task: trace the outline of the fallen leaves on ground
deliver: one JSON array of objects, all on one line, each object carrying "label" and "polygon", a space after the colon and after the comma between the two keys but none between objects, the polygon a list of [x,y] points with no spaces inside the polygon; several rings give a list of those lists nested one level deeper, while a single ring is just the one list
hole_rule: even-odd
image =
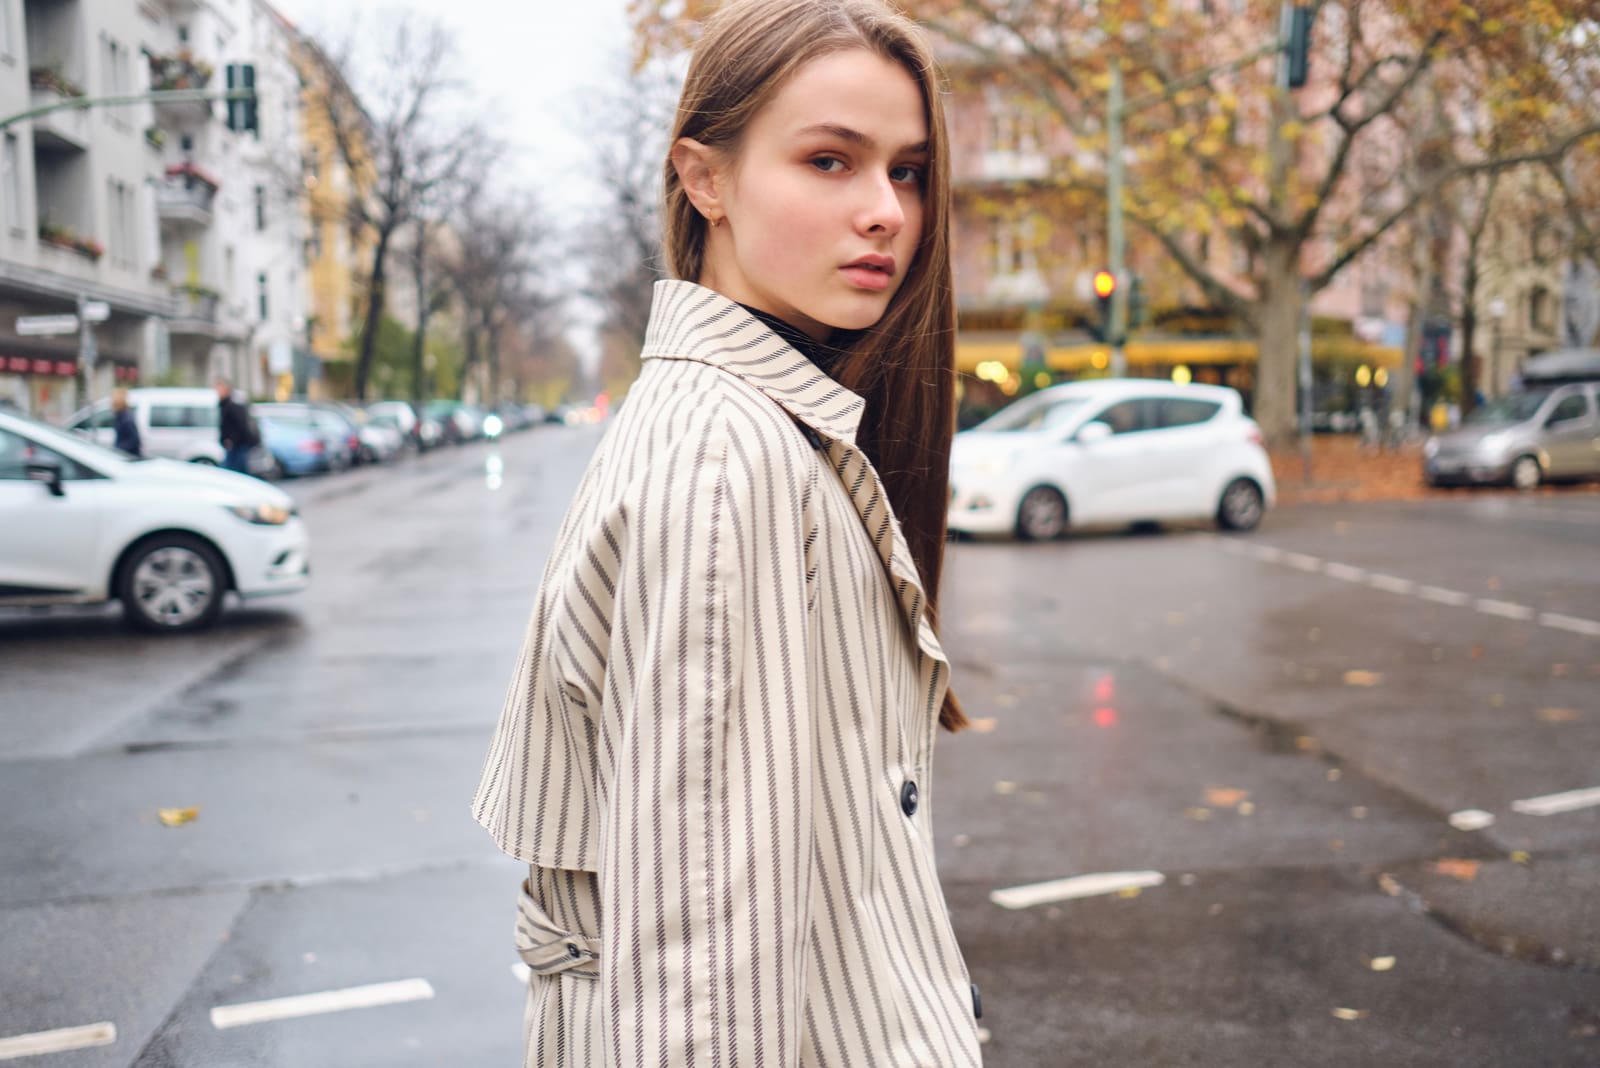
[{"label": "fallen leaves on ground", "polygon": [[1436,873],[1467,882],[1471,882],[1475,880],[1481,865],[1480,861],[1471,859],[1445,858],[1435,862],[1433,866]]},{"label": "fallen leaves on ground", "polygon": [[971,730],[977,733],[983,734],[993,732],[997,725],[997,719],[990,717],[979,717],[970,719],[968,724]]},{"label": "fallen leaves on ground", "polygon": [[1579,714],[1576,710],[1565,708],[1552,707],[1540,709],[1537,714],[1538,718],[1547,723],[1568,723],[1579,719]]},{"label": "fallen leaves on ground", "polygon": [[1333,1016],[1341,1020],[1348,1021],[1360,1020],[1368,1015],[1367,1010],[1339,1007],[1334,1007],[1332,1011]]},{"label": "fallen leaves on ground", "polygon": [[1344,683],[1349,686],[1372,687],[1381,684],[1383,677],[1382,673],[1366,670],[1349,670],[1344,673]]},{"label": "fallen leaves on ground", "polygon": [[1373,958],[1369,961],[1370,970],[1381,972],[1392,970],[1397,962],[1395,956],[1384,956]]},{"label": "fallen leaves on ground", "polygon": [[158,810],[158,817],[163,826],[174,827],[189,823],[197,819],[199,814],[199,807],[189,807],[187,808],[163,808]]},{"label": "fallen leaves on ground", "polygon": [[1220,787],[1208,787],[1205,792],[1205,800],[1208,805],[1221,808],[1235,808],[1250,798],[1250,791],[1238,788]]}]

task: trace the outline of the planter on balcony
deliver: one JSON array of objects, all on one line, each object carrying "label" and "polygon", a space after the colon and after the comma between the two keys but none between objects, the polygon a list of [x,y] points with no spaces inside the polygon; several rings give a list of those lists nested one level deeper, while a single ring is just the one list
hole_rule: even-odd
[{"label": "planter on balcony", "polygon": [[170,165],[165,168],[165,175],[169,178],[180,177],[184,178],[186,184],[197,182],[206,186],[214,193],[220,186],[219,181],[209,173],[192,162],[184,162]]},{"label": "planter on balcony", "polygon": [[214,72],[210,65],[193,59],[187,51],[181,51],[173,56],[162,56],[150,55],[151,89],[158,91],[206,88]]},{"label": "planter on balcony", "polygon": [[164,130],[157,126],[149,126],[144,131],[144,137],[147,143],[152,147],[159,150],[164,147],[166,140],[166,134]]},{"label": "planter on balcony", "polygon": [[39,239],[42,243],[74,252],[93,261],[98,261],[104,253],[104,246],[94,239],[81,237],[69,228],[41,222],[38,233]]},{"label": "planter on balcony", "polygon": [[30,88],[38,90],[53,92],[64,97],[80,97],[85,95],[84,90],[65,76],[55,67],[36,67],[29,70]]}]

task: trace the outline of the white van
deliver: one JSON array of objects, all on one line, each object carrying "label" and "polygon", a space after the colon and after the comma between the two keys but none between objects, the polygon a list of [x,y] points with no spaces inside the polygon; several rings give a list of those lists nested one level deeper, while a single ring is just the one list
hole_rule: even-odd
[{"label": "white van", "polygon": [[[213,388],[151,387],[128,389],[128,402],[140,434],[142,451],[145,456],[216,465],[221,463],[224,454],[219,439],[219,398]],[[108,397],[98,402],[92,410],[80,411],[68,424],[69,429],[83,433],[99,444],[110,447],[114,444],[113,415]],[[250,466],[252,474],[267,474],[272,468],[271,456],[264,449],[253,450]]]}]

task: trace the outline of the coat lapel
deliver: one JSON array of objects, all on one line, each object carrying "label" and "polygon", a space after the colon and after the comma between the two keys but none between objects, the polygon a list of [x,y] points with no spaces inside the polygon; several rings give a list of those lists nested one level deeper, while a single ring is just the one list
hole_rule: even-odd
[{"label": "coat lapel", "polygon": [[821,437],[823,454],[845,488],[864,527],[876,549],[900,605],[902,617],[921,652],[941,663],[948,663],[925,611],[926,599],[920,576],[876,470],[854,443],[865,401],[824,374],[812,363],[736,303],[709,289],[681,280],[657,281],[651,319],[642,354],[643,359],[682,359],[707,363],[743,379]]}]

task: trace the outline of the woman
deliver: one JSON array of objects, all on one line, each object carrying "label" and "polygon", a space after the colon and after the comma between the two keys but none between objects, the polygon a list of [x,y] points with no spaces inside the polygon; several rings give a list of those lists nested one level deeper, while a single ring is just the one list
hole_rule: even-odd
[{"label": "woman", "polygon": [[658,283],[638,381],[598,449],[556,540],[474,808],[502,848],[531,866],[519,903],[517,948],[532,970],[525,1023],[528,1065],[976,1066],[978,1010],[936,877],[926,789],[936,726],[963,726],[934,626],[954,406],[947,144],[932,59],[914,27],[875,0],[737,0],[708,22],[685,81],[666,176],[667,251],[676,280]]}]

